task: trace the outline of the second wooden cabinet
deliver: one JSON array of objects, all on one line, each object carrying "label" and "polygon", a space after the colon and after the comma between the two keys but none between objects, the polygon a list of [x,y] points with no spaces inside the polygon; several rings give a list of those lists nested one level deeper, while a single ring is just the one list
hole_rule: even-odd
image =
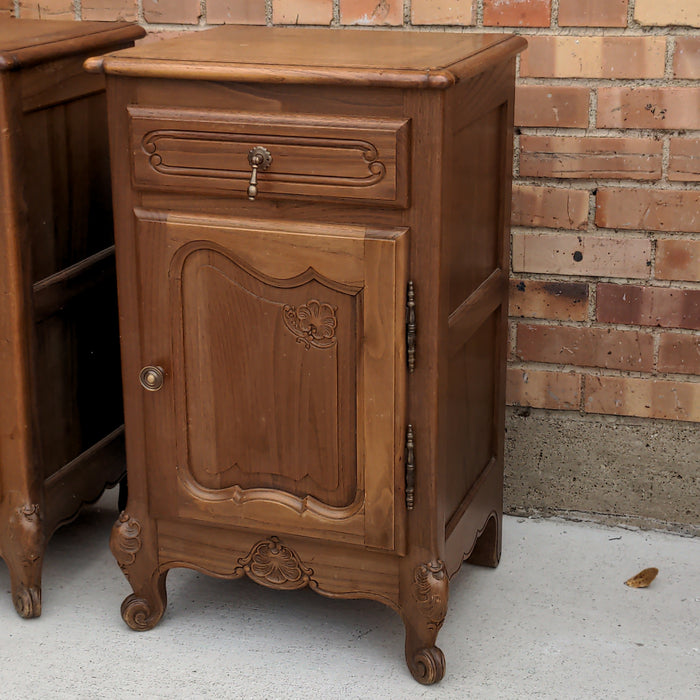
[{"label": "second wooden cabinet", "polygon": [[0,554],[8,568],[13,603],[20,616],[28,618],[40,616],[42,567],[47,542],[57,528],[75,518],[84,503],[95,501],[106,487],[119,482],[125,472],[106,105],[104,76],[86,74],[82,64],[88,56],[129,46],[146,33],[140,26],[123,22],[82,22],[9,19],[0,17]]},{"label": "second wooden cabinet", "polygon": [[464,560],[494,566],[500,555],[506,308],[514,58],[525,42],[504,36],[226,27],[95,59],[87,65],[108,75],[130,495],[112,535],[112,548],[134,590],[121,607],[126,622],[137,630],[156,625],[165,608],[165,576],[170,567],[186,566],[229,579],[247,576],[264,585],[285,590],[309,586],[329,597],[369,597],[394,607],[406,622],[406,661],[417,680],[432,684],[444,674],[444,657],[434,643],[447,611],[448,580]]}]

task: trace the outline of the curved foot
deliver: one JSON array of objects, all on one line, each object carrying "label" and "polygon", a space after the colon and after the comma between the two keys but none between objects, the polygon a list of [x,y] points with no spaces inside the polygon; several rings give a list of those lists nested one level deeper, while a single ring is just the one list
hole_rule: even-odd
[{"label": "curved foot", "polygon": [[123,602],[121,606],[121,611],[122,617],[128,626],[135,631],[146,631],[152,629],[160,620],[163,616],[166,604],[164,599],[149,600],[136,594],[130,594]]},{"label": "curved foot", "polygon": [[445,658],[443,653],[440,648],[433,646],[419,649],[414,653],[407,652],[406,658],[407,664],[411,673],[416,680],[422,684],[429,685],[439,682],[444,677],[445,669]]},{"label": "curved foot", "polygon": [[501,554],[502,517],[492,512],[483,529],[479,534],[473,549],[467,559],[470,564],[494,568],[498,566]]},{"label": "curved foot", "polygon": [[0,550],[7,565],[10,577],[12,601],[18,614],[25,619],[39,617],[41,613],[41,574],[45,543],[42,513],[38,504],[28,503],[12,509],[6,527],[0,531]]},{"label": "curved foot", "polygon": [[445,658],[443,653],[435,644],[437,636],[446,616],[449,591],[449,580],[444,562],[438,559],[416,565],[403,581],[401,604],[401,611],[406,630],[405,651],[406,662],[413,677],[422,684],[428,685],[441,681],[445,672]]},{"label": "curved foot", "polygon": [[153,535],[153,525],[150,519],[139,519],[123,510],[111,531],[110,546],[120,567],[131,585],[134,592],[123,601],[121,608],[122,617],[129,627],[137,631],[151,630],[162,618],[167,604],[166,581],[167,571],[160,571]]},{"label": "curved foot", "polygon": [[17,612],[21,617],[27,619],[39,617],[41,613],[41,589],[39,586],[29,587],[18,585],[12,594],[14,605]]}]

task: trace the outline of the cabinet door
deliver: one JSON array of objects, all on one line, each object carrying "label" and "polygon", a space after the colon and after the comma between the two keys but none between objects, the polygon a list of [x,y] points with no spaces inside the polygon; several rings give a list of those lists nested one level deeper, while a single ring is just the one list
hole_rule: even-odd
[{"label": "cabinet door", "polygon": [[159,392],[143,392],[149,450],[150,506],[155,516],[186,518],[211,524],[299,534],[400,551],[403,545],[403,438],[405,423],[405,359],[404,328],[408,235],[405,229],[372,230],[362,227],[206,218],[140,211],[137,215],[137,243],[141,288],[142,365],[161,365],[166,378]]}]

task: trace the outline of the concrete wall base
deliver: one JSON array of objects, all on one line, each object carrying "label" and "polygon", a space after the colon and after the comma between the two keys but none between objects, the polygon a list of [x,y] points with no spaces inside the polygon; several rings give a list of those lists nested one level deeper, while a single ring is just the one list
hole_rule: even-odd
[{"label": "concrete wall base", "polygon": [[531,516],[551,516],[645,529],[665,530],[693,536],[700,536],[700,429],[697,424],[670,421],[582,415],[578,413],[517,408],[508,408],[506,420],[506,437],[504,509],[509,514]]}]

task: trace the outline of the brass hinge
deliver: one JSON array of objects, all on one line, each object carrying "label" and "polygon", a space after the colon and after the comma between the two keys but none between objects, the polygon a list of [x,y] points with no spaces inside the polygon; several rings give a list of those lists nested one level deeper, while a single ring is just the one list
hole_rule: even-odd
[{"label": "brass hinge", "polygon": [[414,506],[415,480],[414,444],[414,434],[412,424],[407,425],[406,440],[406,490],[406,506],[407,510],[413,510]]},{"label": "brass hinge", "polygon": [[406,320],[406,332],[407,362],[409,374],[413,372],[415,368],[416,342],[416,329],[415,294],[413,281],[409,281],[407,287]]}]

